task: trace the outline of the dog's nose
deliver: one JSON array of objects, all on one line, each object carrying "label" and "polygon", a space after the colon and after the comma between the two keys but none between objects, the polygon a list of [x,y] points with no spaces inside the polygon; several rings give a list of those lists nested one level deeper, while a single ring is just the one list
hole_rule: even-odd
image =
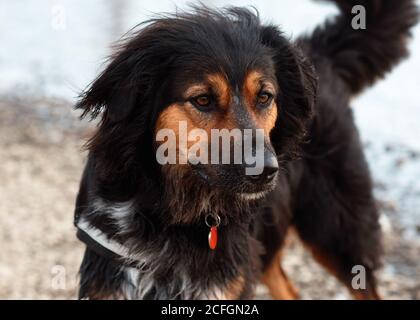
[{"label": "dog's nose", "polygon": [[270,151],[266,151],[264,154],[264,167],[262,173],[258,175],[249,175],[248,177],[250,180],[264,182],[268,182],[272,180],[276,175],[276,174],[279,169],[279,167],[277,159],[275,155]]},{"label": "dog's nose", "polygon": [[270,152],[270,157],[265,157],[264,165],[264,169],[262,175],[265,176],[265,179],[271,180],[276,174],[279,168],[278,162],[275,156]]}]

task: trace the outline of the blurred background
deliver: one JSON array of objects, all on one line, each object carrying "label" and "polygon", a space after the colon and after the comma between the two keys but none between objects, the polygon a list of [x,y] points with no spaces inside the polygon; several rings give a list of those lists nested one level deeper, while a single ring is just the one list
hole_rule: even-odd
[{"label": "blurred background", "polygon": [[[74,201],[86,155],[81,146],[94,129],[94,125],[78,119],[79,114],[71,109],[80,91],[87,86],[104,66],[105,59],[111,52],[111,45],[132,27],[157,13],[186,8],[186,2],[140,0],[112,1],[98,0],[43,0],[0,0],[0,154],[0,299],[43,299],[58,298],[73,299],[77,297],[77,273],[84,247],[76,240],[73,224]],[[383,81],[354,101],[353,107],[363,140],[375,183],[375,192],[382,214],[381,222],[385,235],[386,254],[384,267],[379,274],[379,289],[384,298],[407,299],[420,299],[420,45],[420,26],[418,26],[410,43],[411,56]],[[215,0],[202,2],[210,6],[251,5],[258,9],[263,21],[276,23],[292,38],[310,30],[338,11],[332,6],[307,0],[294,1],[290,0],[226,1]],[[326,299],[349,299],[346,290],[327,274],[303,250],[295,239],[290,244],[287,252],[285,268],[299,288],[303,298]],[[258,288],[258,298],[267,298],[266,290],[262,286]]]}]

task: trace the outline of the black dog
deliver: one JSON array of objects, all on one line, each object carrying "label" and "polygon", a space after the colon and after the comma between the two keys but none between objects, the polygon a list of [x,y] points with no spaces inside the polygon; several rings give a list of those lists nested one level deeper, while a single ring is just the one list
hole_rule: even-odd
[{"label": "black dog", "polygon": [[[111,298],[144,299],[227,299],[250,298],[259,279],[266,283],[274,298],[296,298],[297,294],[280,265],[281,251],[288,228],[294,227],[302,241],[320,262],[348,287],[357,299],[377,299],[374,271],[380,266],[381,236],[370,176],[349,105],[351,98],[383,76],[407,54],[406,43],[418,14],[414,1],[360,0],[335,0],[342,13],[308,36],[291,43],[274,25],[262,25],[257,15],[247,9],[233,8],[218,11],[202,7],[193,9],[193,13],[183,13],[150,21],[122,45],[106,69],[83,95],[77,106],[93,118],[102,114],[98,130],[88,145],[90,152],[77,199],[75,220],[79,238],[88,245],[81,267],[80,298],[105,299]],[[177,131],[179,121],[186,121],[189,129],[264,129],[264,167],[261,175],[245,175],[245,165],[224,164],[204,165],[183,164],[159,165],[156,159],[156,152],[161,143],[156,140],[157,131],[167,128]],[[367,30],[353,30],[351,8],[357,4],[365,5],[367,15]],[[366,270],[366,290],[354,290],[351,285],[353,265],[363,265]],[[208,236],[211,227],[211,236],[209,249]]]}]

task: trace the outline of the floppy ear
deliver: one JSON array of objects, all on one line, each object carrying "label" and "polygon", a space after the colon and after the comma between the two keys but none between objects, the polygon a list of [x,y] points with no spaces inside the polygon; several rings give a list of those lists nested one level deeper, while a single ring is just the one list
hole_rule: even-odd
[{"label": "floppy ear", "polygon": [[[106,68],[81,96],[80,100],[75,107],[83,110],[82,117],[87,116],[94,118],[101,116],[101,120],[95,133],[86,145],[94,165],[95,176],[101,181],[101,191],[105,194],[108,187],[110,191],[108,197],[116,196],[115,189],[121,190],[123,195],[127,195],[125,190],[135,190],[129,186],[137,186],[137,180],[141,178],[145,172],[149,174],[148,165],[154,157],[154,153],[149,151],[152,147],[152,123],[150,119],[155,111],[154,104],[160,87],[164,85],[164,77],[167,73],[168,56],[157,39],[161,40],[163,36],[156,31],[157,26],[153,25],[140,30],[123,43]],[[120,188],[114,188],[117,184]]]},{"label": "floppy ear", "polygon": [[300,152],[300,146],[304,139],[307,131],[309,122],[312,118],[314,106],[316,101],[317,87],[317,78],[314,69],[312,65],[297,46],[290,43],[275,26],[264,26],[261,31],[261,40],[263,44],[272,49],[276,76],[279,85],[280,93],[277,99],[277,104],[279,108],[279,112],[275,127],[271,134],[271,140],[279,156],[283,156],[287,158],[295,158]]},{"label": "floppy ear", "polygon": [[82,117],[89,115],[94,118],[103,112],[103,120],[107,119],[112,122],[118,122],[126,118],[134,108],[138,97],[139,89],[139,85],[138,81],[139,75],[135,74],[135,67],[138,62],[134,61],[131,51],[123,50],[118,54],[101,74],[97,78],[81,96],[80,100],[76,105],[76,109],[83,109]]}]

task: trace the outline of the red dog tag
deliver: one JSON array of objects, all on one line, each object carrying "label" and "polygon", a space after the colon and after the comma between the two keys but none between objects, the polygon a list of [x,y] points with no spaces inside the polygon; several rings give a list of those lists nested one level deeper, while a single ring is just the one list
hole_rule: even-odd
[{"label": "red dog tag", "polygon": [[211,250],[214,250],[216,248],[218,239],[217,229],[218,228],[214,226],[210,228],[210,230],[208,238],[209,246]]}]

